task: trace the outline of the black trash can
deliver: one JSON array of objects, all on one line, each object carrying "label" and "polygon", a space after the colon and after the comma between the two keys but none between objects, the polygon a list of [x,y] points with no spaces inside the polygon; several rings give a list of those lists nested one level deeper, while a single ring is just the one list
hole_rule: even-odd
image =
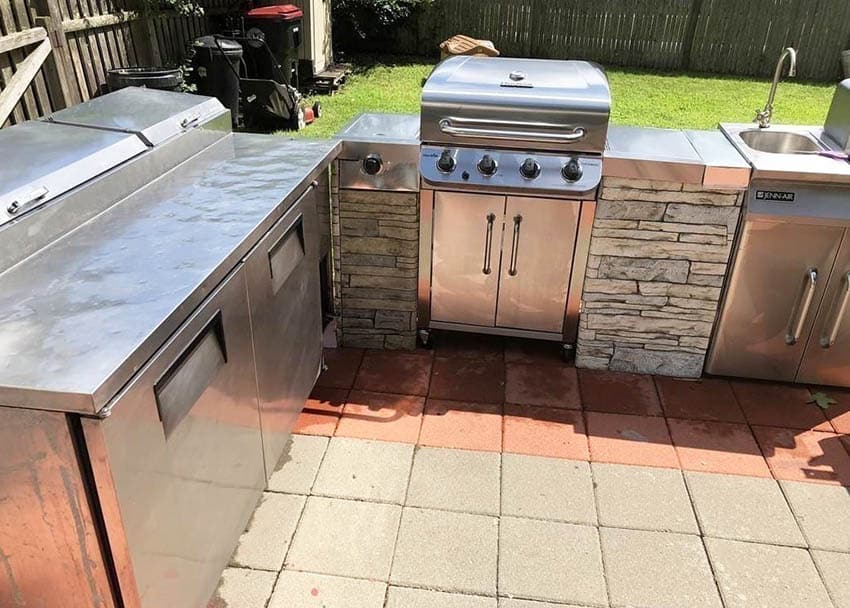
[{"label": "black trash can", "polygon": [[238,117],[240,88],[239,80],[240,67],[243,51],[242,46],[234,40],[212,36],[204,36],[194,40],[192,46],[192,80],[196,85],[198,94],[210,96],[218,98],[221,103],[231,111],[232,125],[237,126]]},{"label": "black trash can", "polygon": [[181,71],[175,68],[155,67],[129,67],[125,68],[114,68],[107,71],[107,83],[110,91],[114,91],[131,86],[142,86],[154,89],[174,91],[180,91],[183,83],[183,77]]},{"label": "black trash can", "polygon": [[[249,52],[253,69],[252,78],[271,79],[279,82],[283,78],[283,83],[298,88],[298,55],[302,40],[302,32],[303,10],[294,5],[290,4],[272,4],[247,10],[244,14],[244,25],[248,39],[257,38],[259,32],[269,48],[257,45]],[[273,63],[280,65],[279,70]]]}]

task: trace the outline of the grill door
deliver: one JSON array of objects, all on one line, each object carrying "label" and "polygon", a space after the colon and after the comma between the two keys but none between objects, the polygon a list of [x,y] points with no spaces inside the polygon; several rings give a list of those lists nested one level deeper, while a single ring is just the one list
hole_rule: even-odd
[{"label": "grill door", "polygon": [[434,206],[432,277],[432,320],[490,327],[495,326],[496,306],[500,267],[500,247],[504,220],[505,196],[436,192]]},{"label": "grill door", "polygon": [[499,327],[558,333],[562,331],[581,202],[536,198],[508,197],[507,201],[502,249],[503,253],[496,322]]},{"label": "grill door", "polygon": [[844,239],[826,289],[822,304],[814,325],[797,379],[798,382],[832,385],[850,386],[850,231],[845,231]]}]

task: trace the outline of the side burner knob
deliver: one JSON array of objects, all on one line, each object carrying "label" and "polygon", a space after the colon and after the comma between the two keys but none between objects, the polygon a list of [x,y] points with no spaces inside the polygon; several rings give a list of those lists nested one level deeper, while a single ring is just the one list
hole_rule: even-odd
[{"label": "side burner knob", "polygon": [[541,168],[538,162],[532,158],[526,158],[520,166],[519,171],[523,178],[530,179],[534,179],[540,175]]},{"label": "side burner knob", "polygon": [[452,154],[451,150],[446,149],[442,153],[440,157],[437,161],[437,166],[438,170],[444,173],[449,173],[453,171],[456,166],[456,162]]},{"label": "side burner knob", "polygon": [[489,155],[485,154],[480,160],[477,165],[478,171],[483,175],[487,176],[491,176],[495,174],[498,166],[496,161]]},{"label": "side burner knob", "polygon": [[564,179],[569,182],[576,182],[583,176],[583,168],[578,158],[571,158],[562,168],[561,172]]},{"label": "side burner knob", "polygon": [[376,154],[370,154],[362,161],[363,170],[367,175],[371,175],[373,176],[377,174],[381,171],[383,164],[382,158]]}]

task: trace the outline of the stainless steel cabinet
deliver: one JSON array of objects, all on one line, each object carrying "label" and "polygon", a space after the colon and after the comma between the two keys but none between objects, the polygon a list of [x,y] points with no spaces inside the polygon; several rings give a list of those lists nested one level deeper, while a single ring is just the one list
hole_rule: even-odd
[{"label": "stainless steel cabinet", "polygon": [[291,430],[315,383],[322,360],[322,310],[319,272],[320,238],[318,227],[317,204],[322,189],[314,185],[294,204],[246,258],[246,266],[257,374],[262,433],[267,477],[271,475],[282,454]]},{"label": "stainless steel cabinet", "polygon": [[562,332],[581,205],[581,201],[443,192],[435,192],[434,199],[432,270],[431,285],[431,323],[448,323],[466,326],[544,333],[559,337]]}]

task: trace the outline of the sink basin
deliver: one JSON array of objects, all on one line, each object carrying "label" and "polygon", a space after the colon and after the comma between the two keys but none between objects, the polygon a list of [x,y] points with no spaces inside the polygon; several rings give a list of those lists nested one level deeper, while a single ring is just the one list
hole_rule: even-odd
[{"label": "sink basin", "polygon": [[803,134],[784,131],[762,130],[749,130],[740,132],[739,136],[747,146],[754,150],[768,153],[781,154],[810,153],[820,151],[824,149],[814,138]]}]

